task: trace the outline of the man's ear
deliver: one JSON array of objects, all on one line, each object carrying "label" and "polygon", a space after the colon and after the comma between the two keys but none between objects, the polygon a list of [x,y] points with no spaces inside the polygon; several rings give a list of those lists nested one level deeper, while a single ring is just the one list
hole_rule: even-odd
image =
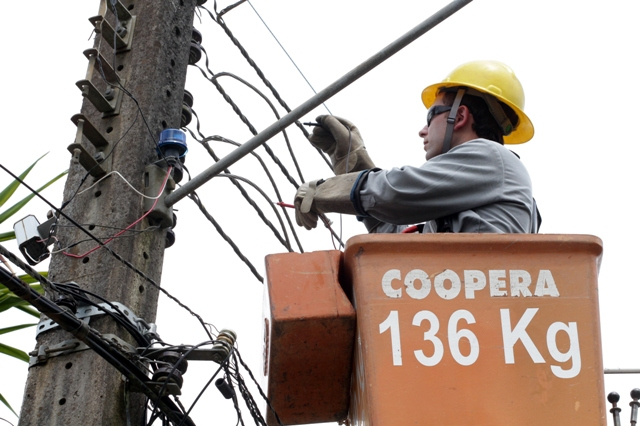
[{"label": "man's ear", "polygon": [[460,105],[457,112],[454,125],[454,130],[459,130],[463,128],[468,125],[470,126],[473,122],[473,118],[470,111],[468,107],[464,105]]}]

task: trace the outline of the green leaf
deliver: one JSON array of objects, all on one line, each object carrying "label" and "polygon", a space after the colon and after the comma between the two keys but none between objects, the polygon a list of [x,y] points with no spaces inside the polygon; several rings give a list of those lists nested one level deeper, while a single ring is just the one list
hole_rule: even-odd
[{"label": "green leaf", "polygon": [[27,302],[11,293],[1,298],[0,299],[0,312],[3,312],[13,307],[22,306],[29,304]]},{"label": "green leaf", "polygon": [[35,317],[36,318],[40,318],[40,312],[30,306],[25,306],[19,305],[21,306],[16,306],[15,308],[24,312]]},{"label": "green leaf", "polygon": [[14,231],[10,231],[8,232],[0,233],[0,242],[2,242],[12,240],[16,238],[15,236],[15,232]]},{"label": "green leaf", "polygon": [[14,415],[19,416],[16,413],[4,397],[0,393],[0,401],[4,403],[4,405],[8,407],[14,414]]},{"label": "green leaf", "polygon": [[[40,314],[37,310],[33,309],[30,304],[12,293],[8,288],[1,284],[0,285],[0,313],[13,307],[33,316],[39,319]],[[30,284],[30,287],[41,294],[45,293],[44,292],[40,283]],[[35,282],[35,279],[27,275],[17,277],[26,282]],[[49,275],[45,272],[40,272],[44,277]]]},{"label": "green leaf", "polygon": [[0,353],[4,353],[5,354],[16,358],[26,362],[29,362],[29,357],[27,353],[25,352],[2,343],[0,343]]},{"label": "green leaf", "polygon": [[[0,193],[0,206],[4,205],[4,204],[18,188],[20,184],[19,180],[14,180],[11,184]],[[39,158],[18,177],[23,180],[29,173],[37,163],[41,159],[49,153],[47,153]]]},{"label": "green leaf", "polygon": [[[0,214],[0,224],[6,220],[21,209],[23,207],[36,195],[32,193],[21,200]],[[52,179],[40,188],[35,191],[38,193],[45,189],[52,184],[68,173],[68,170],[61,173],[57,176]]]},{"label": "green leaf", "polygon": [[22,329],[34,326],[37,323],[33,323],[29,324],[25,324],[14,326],[4,328],[0,329],[0,335],[5,334]]},{"label": "green leaf", "polygon": [[[27,274],[23,274],[25,275],[19,275],[18,278],[24,282],[28,284],[32,284],[37,282],[36,279]],[[42,289],[40,285],[39,284],[35,286],[30,286],[35,289],[37,291],[41,293],[42,293]],[[48,278],[48,272],[44,271],[40,271],[39,274],[46,278]]]}]

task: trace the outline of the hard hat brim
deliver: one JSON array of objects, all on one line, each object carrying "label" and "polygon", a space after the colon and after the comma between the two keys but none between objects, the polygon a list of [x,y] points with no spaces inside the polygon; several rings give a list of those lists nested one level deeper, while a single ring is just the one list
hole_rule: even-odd
[{"label": "hard hat brim", "polygon": [[431,85],[425,88],[422,93],[422,101],[427,109],[431,107],[435,101],[439,90],[442,88],[457,87],[469,87],[492,96],[493,96],[513,109],[519,118],[519,122],[516,128],[508,135],[504,136],[504,144],[521,144],[530,141],[534,134],[534,128],[532,122],[524,112],[517,106],[502,96],[498,94],[487,91],[485,88],[462,82],[448,81]]}]

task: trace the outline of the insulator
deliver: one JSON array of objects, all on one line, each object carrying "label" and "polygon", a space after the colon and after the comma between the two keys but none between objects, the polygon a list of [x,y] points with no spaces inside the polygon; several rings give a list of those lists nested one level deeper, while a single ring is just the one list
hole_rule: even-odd
[{"label": "insulator", "polygon": [[184,359],[178,364],[178,363],[182,358],[182,354],[178,352],[172,351],[166,351],[162,353],[157,357],[158,360],[172,365],[173,367],[177,364],[177,369],[180,373],[185,374],[188,367],[188,363],[186,359]]},{"label": "insulator", "polygon": [[202,55],[202,51],[200,45],[196,43],[192,42],[191,42],[190,46],[189,59],[189,65],[194,65],[201,59]]},{"label": "insulator", "polygon": [[172,229],[168,229],[165,238],[165,248],[169,248],[175,243],[176,239],[175,233]]},{"label": "insulator", "polygon": [[163,382],[167,381],[171,383],[175,383],[180,389],[182,387],[183,381],[182,373],[178,369],[174,369],[173,366],[162,366],[157,369],[152,376],[152,380],[155,382]]},{"label": "insulator", "polygon": [[182,127],[186,127],[192,120],[193,115],[191,109],[187,104],[183,104],[182,106],[181,115],[181,122],[180,126]]},{"label": "insulator", "polygon": [[193,104],[194,100],[193,96],[189,91],[185,90],[184,89],[183,100],[183,104],[187,104],[189,107],[193,107]]}]

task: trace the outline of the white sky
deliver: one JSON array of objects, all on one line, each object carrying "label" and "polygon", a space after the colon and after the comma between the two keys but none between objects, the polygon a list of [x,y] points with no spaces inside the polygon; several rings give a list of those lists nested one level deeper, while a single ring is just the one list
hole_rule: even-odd
[{"label": "white sky", "polygon": [[[420,165],[425,157],[418,134],[426,115],[419,96],[424,86],[439,81],[459,63],[477,59],[496,59],[511,65],[526,90],[526,111],[537,129],[533,141],[514,148],[529,169],[543,218],[542,233],[594,234],[604,241],[604,257],[599,278],[601,324],[605,367],[640,368],[636,357],[640,344],[634,332],[640,288],[635,270],[640,230],[635,226],[638,140],[632,123],[640,90],[636,83],[640,4],[632,0],[588,1],[533,1],[477,0],[326,103],[332,112],[356,123],[377,166]],[[44,152],[49,153],[28,180],[36,185],[68,167],[70,156],[65,148],[74,141],[75,129],[69,118],[80,110],[81,96],[74,83],[84,77],[87,63],[81,51],[92,46],[90,18],[98,12],[98,1],[57,2],[34,0],[30,2],[5,2],[5,23],[0,29],[3,42],[3,100],[0,118],[4,136],[1,163],[19,173]],[[445,5],[446,1],[398,0],[392,3],[365,1],[253,0],[253,4],[317,90],[322,89]],[[256,375],[262,369],[262,287],[188,199],[178,204],[177,244],[166,252],[162,282],[165,288],[217,327],[237,330],[240,350]],[[227,23],[291,108],[313,95],[247,3],[226,15]],[[225,179],[217,179],[198,191],[207,208],[263,274],[263,255],[285,251]],[[192,68],[187,81],[206,135],[219,134],[241,143],[251,136],[214,89]],[[219,28],[205,15],[194,24],[202,33],[213,71],[230,71],[264,88]],[[207,339],[196,320],[162,296],[157,321],[160,335],[168,342],[195,344]],[[228,79],[221,82],[258,130],[275,120],[263,101],[249,90]],[[2,356],[3,374],[0,391],[16,409],[20,408],[26,364]],[[197,424],[209,424],[212,409],[225,425],[236,421],[232,405],[211,388],[192,416]],[[331,174],[295,128],[288,131],[307,181]],[[605,393],[615,390],[622,394],[623,424],[627,423],[629,390],[640,385],[640,376],[606,376]],[[185,377],[184,401],[192,401],[214,366],[191,366]],[[322,228],[311,232],[298,228],[305,251],[332,249],[331,240]],[[204,150],[192,141],[186,164],[194,175],[211,164]],[[234,173],[248,177],[267,189],[268,184],[250,157],[231,169]],[[1,341],[32,350],[34,330],[3,336]],[[353,218],[344,217],[343,239],[365,231]],[[18,215],[36,214],[42,221],[48,208],[35,202]],[[269,144],[290,167],[281,136]],[[44,194],[57,205],[61,202],[62,183]],[[11,316],[2,313],[0,326],[30,319],[21,314]],[[294,188],[280,179],[280,189],[288,202],[293,198]],[[2,406],[0,416],[15,423],[17,418]],[[226,146],[213,145],[220,154],[229,152]],[[305,122],[326,111],[319,107]],[[0,188],[11,180],[0,175]],[[4,223],[0,230],[9,230],[12,223]]]}]

